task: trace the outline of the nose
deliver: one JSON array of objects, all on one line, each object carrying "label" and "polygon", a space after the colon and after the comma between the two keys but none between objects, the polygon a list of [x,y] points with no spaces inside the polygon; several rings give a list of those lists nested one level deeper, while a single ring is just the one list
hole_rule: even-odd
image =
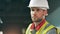
[{"label": "nose", "polygon": [[33,15],[36,16],[36,12],[35,11]]}]

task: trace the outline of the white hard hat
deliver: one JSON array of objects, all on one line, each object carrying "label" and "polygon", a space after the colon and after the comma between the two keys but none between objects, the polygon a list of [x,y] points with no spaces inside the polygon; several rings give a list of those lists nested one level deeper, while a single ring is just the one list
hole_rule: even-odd
[{"label": "white hard hat", "polygon": [[46,0],[31,0],[28,7],[39,7],[45,9],[49,9],[48,1]]}]

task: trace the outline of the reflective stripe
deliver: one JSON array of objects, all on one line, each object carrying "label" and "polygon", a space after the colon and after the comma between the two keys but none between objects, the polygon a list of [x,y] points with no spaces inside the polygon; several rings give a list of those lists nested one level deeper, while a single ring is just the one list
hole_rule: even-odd
[{"label": "reflective stripe", "polygon": [[49,27],[45,29],[43,33],[45,34],[50,30],[56,26],[50,25]]},{"label": "reflective stripe", "polygon": [[50,24],[49,23],[45,26],[44,30],[52,24]]},{"label": "reflective stripe", "polygon": [[38,34],[42,34],[45,27],[48,23],[47,22],[35,33]]}]

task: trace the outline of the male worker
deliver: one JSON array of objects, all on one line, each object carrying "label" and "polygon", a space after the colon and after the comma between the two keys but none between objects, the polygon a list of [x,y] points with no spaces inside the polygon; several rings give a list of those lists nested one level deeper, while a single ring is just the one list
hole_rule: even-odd
[{"label": "male worker", "polygon": [[31,15],[31,16],[33,23],[31,23],[28,27],[26,31],[26,34],[57,34],[57,29],[54,27],[56,26],[54,26],[50,24],[48,24],[50,23],[46,21],[45,16],[47,16],[48,15],[47,10],[48,9],[49,9],[48,3],[47,0],[31,0],[28,7],[30,8],[31,12],[30,11]]}]

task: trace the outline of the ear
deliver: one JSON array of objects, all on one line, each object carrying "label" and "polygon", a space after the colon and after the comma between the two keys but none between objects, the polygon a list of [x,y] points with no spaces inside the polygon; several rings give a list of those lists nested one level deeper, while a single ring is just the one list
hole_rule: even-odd
[{"label": "ear", "polygon": [[46,10],[44,10],[44,16],[48,16],[48,11]]}]

